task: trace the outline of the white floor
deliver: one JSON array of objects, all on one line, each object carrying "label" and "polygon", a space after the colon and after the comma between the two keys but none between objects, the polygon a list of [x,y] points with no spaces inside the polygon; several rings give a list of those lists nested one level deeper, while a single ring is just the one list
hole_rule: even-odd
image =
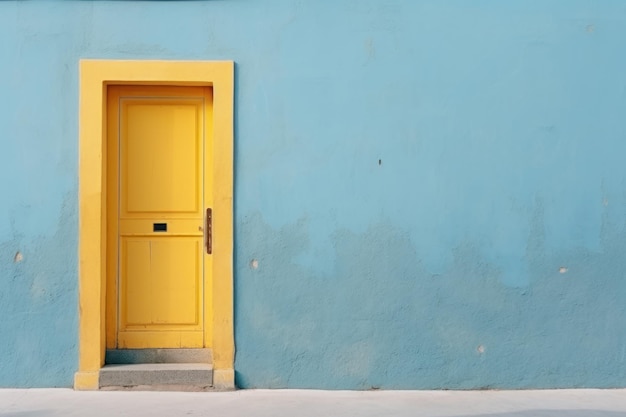
[{"label": "white floor", "polygon": [[208,416],[224,417],[239,416],[253,417],[275,416],[279,417],[374,416],[427,416],[450,417],[473,416],[546,417],[550,416],[567,417],[611,417],[626,416],[626,390],[555,390],[533,391],[386,391],[353,392],[349,391],[265,390],[245,390],[229,392],[188,393],[166,392],[78,392],[67,389],[32,389],[26,390],[0,389],[0,417],[33,417],[56,416],[106,417],[117,416],[147,417]]}]

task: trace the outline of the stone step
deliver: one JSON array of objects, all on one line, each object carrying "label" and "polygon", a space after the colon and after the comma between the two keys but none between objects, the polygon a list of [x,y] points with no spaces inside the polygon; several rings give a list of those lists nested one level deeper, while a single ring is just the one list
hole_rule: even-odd
[{"label": "stone step", "polygon": [[131,364],[154,363],[204,363],[208,364],[212,363],[211,349],[110,349],[106,351],[105,364]]},{"label": "stone step", "polygon": [[99,381],[100,390],[112,389],[166,390],[189,391],[203,391],[212,389],[213,373],[212,365],[205,363],[150,363],[148,364],[112,364],[106,365],[100,370]]}]

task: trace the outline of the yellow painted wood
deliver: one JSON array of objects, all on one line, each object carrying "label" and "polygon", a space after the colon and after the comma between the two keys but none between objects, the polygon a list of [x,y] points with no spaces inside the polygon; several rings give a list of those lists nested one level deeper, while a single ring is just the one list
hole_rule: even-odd
[{"label": "yellow painted wood", "polygon": [[[204,270],[203,256],[204,184],[204,172],[213,170],[204,166],[204,146],[210,146],[211,137],[205,134],[205,107],[211,107],[213,102],[205,100],[207,87],[130,87],[114,86],[108,88],[108,112],[109,173],[108,184],[119,184],[110,192],[108,216],[117,220],[117,231],[111,230],[109,234],[109,258],[119,254],[108,278],[118,284],[112,287],[108,307],[111,318],[107,325],[117,327],[117,332],[107,332],[114,339],[106,344],[118,348],[192,348],[203,347],[204,310],[211,310],[210,299],[204,297],[204,287],[211,285],[211,270]],[[166,225],[167,232],[155,231],[152,226],[156,223]],[[195,332],[195,337],[183,337],[190,332]]]},{"label": "yellow painted wood", "polygon": [[175,219],[170,215],[163,215],[149,219],[145,219],[129,217],[125,219],[121,219],[118,226],[122,234],[126,236],[144,236],[153,234],[153,226],[155,222],[160,223],[167,223],[167,231],[159,233],[159,236],[203,236],[204,223],[199,224],[197,219]]},{"label": "yellow painted wood", "polygon": [[107,135],[105,143],[106,154],[105,163],[105,179],[104,183],[106,188],[106,232],[102,238],[106,241],[106,300],[105,304],[106,318],[106,323],[105,327],[106,335],[105,341],[107,349],[117,349],[118,315],[118,301],[119,230],[120,226],[119,221],[119,159],[120,147],[118,134],[119,130],[119,124],[120,102],[119,91],[107,88],[104,95],[107,101],[105,106],[102,110],[105,114],[107,123],[105,131]]},{"label": "yellow painted wood", "polygon": [[203,305],[202,282],[202,237],[133,237],[129,238],[122,236],[120,248],[120,326],[119,331],[148,330],[174,331],[179,330],[202,330],[203,321],[202,316]]},{"label": "yellow painted wood", "polygon": [[[215,214],[220,212],[215,208],[215,183],[221,179],[215,177],[214,173],[216,164],[214,147],[221,141],[221,138],[215,135],[214,124],[214,105],[210,106],[205,106],[205,131],[207,136],[213,138],[212,146],[204,146],[204,161],[210,161],[211,169],[205,169],[204,178],[204,189],[205,207],[211,207],[213,211],[213,229],[218,219],[215,218]],[[213,260],[215,258],[221,258],[226,251],[217,254],[213,248],[213,255],[208,255],[206,250],[203,251],[205,270],[212,271],[212,280],[204,289],[204,296],[206,300],[213,300],[212,304],[212,308],[205,308],[204,315],[206,345],[214,348],[214,339],[216,336],[214,332],[214,309],[222,304],[225,300],[220,300],[214,296],[214,280],[219,276],[214,274],[223,272],[215,270]],[[214,103],[213,89],[207,89],[205,100]],[[221,240],[213,233],[212,245]],[[216,157],[220,157],[219,153]]]},{"label": "yellow painted wood", "polygon": [[[202,216],[202,154],[204,134],[203,105],[203,94],[197,98],[179,99],[154,97],[146,98],[122,98],[120,113],[122,121],[120,128],[121,146],[121,165],[120,214],[122,218],[131,215],[144,217],[150,214],[168,215],[177,218],[187,215],[197,218]],[[160,94],[156,89],[152,94]]]},{"label": "yellow painted wood", "polygon": [[140,332],[135,331],[131,332],[119,332],[120,338],[119,349],[130,348],[160,348],[165,345],[176,348],[184,348],[190,346],[202,346],[204,335],[203,331],[182,331],[175,334],[171,332],[155,331],[150,331]]},{"label": "yellow painted wood", "polygon": [[211,136],[215,138],[212,149],[205,148],[205,154],[212,158],[212,170],[204,175],[213,179],[213,189],[209,191],[213,202],[214,224],[214,255],[205,255],[205,268],[209,268],[215,278],[211,286],[205,285],[205,292],[212,301],[212,308],[204,314],[209,321],[203,336],[206,345],[211,346],[214,355],[215,385],[223,388],[232,387],[234,383],[233,275],[232,268],[233,230],[232,224],[234,64],[230,62],[81,60],[80,64],[79,172],[79,364],[75,379],[75,389],[97,389],[97,375],[104,361],[105,346],[113,329],[108,324],[115,319],[115,311],[105,311],[105,296],[110,300],[111,288],[116,285],[105,277],[112,270],[106,254],[111,252],[107,244],[107,237],[118,228],[115,220],[107,221],[107,206],[113,185],[109,181],[117,174],[107,175],[108,152],[107,141],[107,85],[135,85],[138,90],[152,86],[212,86],[214,110]]}]

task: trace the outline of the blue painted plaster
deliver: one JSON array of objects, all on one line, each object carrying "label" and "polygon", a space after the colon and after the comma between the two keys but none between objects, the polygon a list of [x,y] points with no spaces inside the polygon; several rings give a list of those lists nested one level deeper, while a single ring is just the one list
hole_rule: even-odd
[{"label": "blue painted plaster", "polygon": [[[626,386],[625,271],[626,231],[625,153],[626,115],[626,5],[622,1],[368,0],[309,2],[293,0],[142,2],[0,2],[0,127],[0,194],[0,314],[4,317],[0,342],[0,386],[70,386],[77,359],[77,67],[80,58],[143,59],[231,59],[236,61],[235,310],[237,383],[242,387],[388,388],[480,388],[607,387]],[[18,250],[24,260],[13,262]]]}]

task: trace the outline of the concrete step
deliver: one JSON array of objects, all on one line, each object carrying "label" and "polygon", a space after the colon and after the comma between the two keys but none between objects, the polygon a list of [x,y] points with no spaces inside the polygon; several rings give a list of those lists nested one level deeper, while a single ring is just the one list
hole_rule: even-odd
[{"label": "concrete step", "polygon": [[105,364],[131,364],[154,363],[212,363],[211,349],[110,349],[106,351]]},{"label": "concrete step", "polygon": [[204,391],[212,389],[213,373],[212,365],[205,363],[151,363],[149,364],[112,364],[106,365],[100,370],[99,381],[100,389],[107,390],[113,389],[146,390]]}]

